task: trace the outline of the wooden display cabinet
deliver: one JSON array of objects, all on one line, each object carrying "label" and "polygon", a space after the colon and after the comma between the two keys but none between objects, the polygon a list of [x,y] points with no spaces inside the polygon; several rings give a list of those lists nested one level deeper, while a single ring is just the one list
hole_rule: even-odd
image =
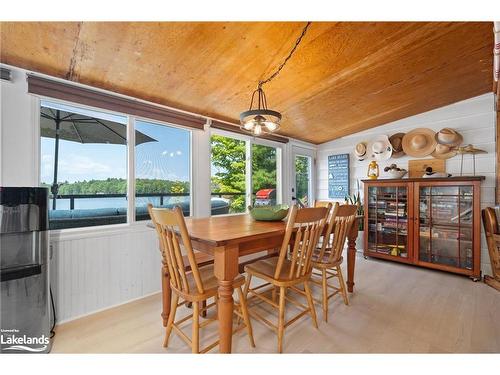
[{"label": "wooden display cabinet", "polygon": [[364,248],[364,255],[462,274],[477,280],[481,278],[480,265],[480,186],[483,176],[469,177],[388,179],[364,180],[365,229]]}]

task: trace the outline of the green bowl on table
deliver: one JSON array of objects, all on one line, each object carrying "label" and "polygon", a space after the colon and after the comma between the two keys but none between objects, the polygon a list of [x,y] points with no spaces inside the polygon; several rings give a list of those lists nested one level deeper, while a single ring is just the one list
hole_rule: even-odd
[{"label": "green bowl on table", "polygon": [[274,205],[272,206],[257,206],[253,207],[249,206],[248,208],[250,213],[254,220],[261,221],[280,221],[284,219],[287,215],[289,210],[289,205]]}]

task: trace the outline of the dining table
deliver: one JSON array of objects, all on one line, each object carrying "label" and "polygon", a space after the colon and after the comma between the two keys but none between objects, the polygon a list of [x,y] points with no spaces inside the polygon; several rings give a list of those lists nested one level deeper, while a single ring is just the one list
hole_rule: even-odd
[{"label": "dining table", "polygon": [[[219,331],[219,349],[221,353],[231,353],[233,326],[233,309],[234,305],[233,296],[233,281],[239,274],[240,257],[265,251],[278,250],[281,246],[285,233],[286,221],[256,221],[248,214],[236,214],[238,215],[216,216],[201,218],[195,218],[191,217],[185,218],[187,228],[194,250],[204,253],[213,257],[214,265],[214,274],[218,281],[218,290],[219,300],[218,309]],[[353,293],[356,249],[356,239],[358,235],[357,217],[348,238],[347,261],[347,287],[349,292]],[[162,317],[168,317],[170,305],[170,285],[163,269],[162,273],[167,279],[162,282],[163,296],[163,308]]]}]

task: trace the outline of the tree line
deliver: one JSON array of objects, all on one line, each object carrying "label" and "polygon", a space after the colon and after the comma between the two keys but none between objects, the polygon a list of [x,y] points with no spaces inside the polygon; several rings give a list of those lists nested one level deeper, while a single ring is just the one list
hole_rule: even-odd
[{"label": "tree line", "polygon": [[[127,188],[127,183],[126,179],[116,178],[110,178],[103,180],[88,180],[73,182],[66,181],[59,184],[58,194],[63,195],[82,195],[87,194],[91,195],[100,194],[126,194]],[[136,187],[136,193],[140,194],[155,193],[189,193],[190,185],[188,181],[177,181],[157,179],[136,179],[135,183]],[[50,188],[51,184],[46,183],[41,185]]]}]

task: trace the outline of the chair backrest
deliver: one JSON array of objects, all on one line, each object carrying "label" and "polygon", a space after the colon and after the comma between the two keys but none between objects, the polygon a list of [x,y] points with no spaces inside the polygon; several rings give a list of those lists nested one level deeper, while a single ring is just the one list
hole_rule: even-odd
[{"label": "chair backrest", "polygon": [[321,251],[325,251],[329,245],[332,232],[335,222],[335,218],[338,212],[339,206],[339,202],[333,202],[322,200],[316,200],[314,203],[314,207],[327,207],[330,211],[326,224],[325,223],[326,228],[323,232],[323,241],[321,245]]},{"label": "chair backrest", "polygon": [[152,213],[153,206],[150,202],[147,205],[148,212],[150,216],[153,226],[154,226],[158,236],[159,240],[159,248],[162,258],[162,262],[165,267],[167,267],[167,263],[166,254],[163,248],[163,246],[162,242],[160,238],[161,234],[161,229],[157,222],[156,221]]},{"label": "chair backrest", "polygon": [[[284,240],[281,248],[274,276],[276,278],[280,277],[288,252],[289,244],[291,248],[289,258],[291,265],[287,275],[290,280],[302,277],[311,272],[312,268],[311,259],[328,217],[329,211],[328,207],[308,208],[298,209],[295,205],[291,207],[287,223]],[[292,235],[295,235],[291,244]]]},{"label": "chair backrest", "polygon": [[172,287],[187,294],[195,292],[189,286],[187,274],[184,264],[182,252],[180,239],[185,250],[194,279],[196,288],[199,293],[204,293],[204,287],[199,272],[191,242],[185,222],[182,209],[177,206],[173,209],[159,208],[151,208],[151,217],[157,228],[159,235],[162,250],[165,254]]},{"label": "chair backrest", "polygon": [[483,224],[486,236],[489,236],[493,234],[498,234],[498,220],[496,214],[495,209],[491,207],[487,207],[482,210],[482,214]]},{"label": "chair backrest", "polygon": [[498,221],[495,209],[491,207],[487,207],[482,210],[482,216],[488,249],[489,254],[492,273],[494,278],[500,280],[500,240],[498,237],[499,233],[498,228]]},{"label": "chair backrest", "polygon": [[333,219],[333,227],[332,232],[333,236],[333,240],[331,248],[324,246],[323,245],[318,256],[318,259],[332,263],[339,261],[342,255],[346,240],[350,232],[356,217],[357,207],[356,205],[349,205],[345,204],[339,206],[336,215]]}]

